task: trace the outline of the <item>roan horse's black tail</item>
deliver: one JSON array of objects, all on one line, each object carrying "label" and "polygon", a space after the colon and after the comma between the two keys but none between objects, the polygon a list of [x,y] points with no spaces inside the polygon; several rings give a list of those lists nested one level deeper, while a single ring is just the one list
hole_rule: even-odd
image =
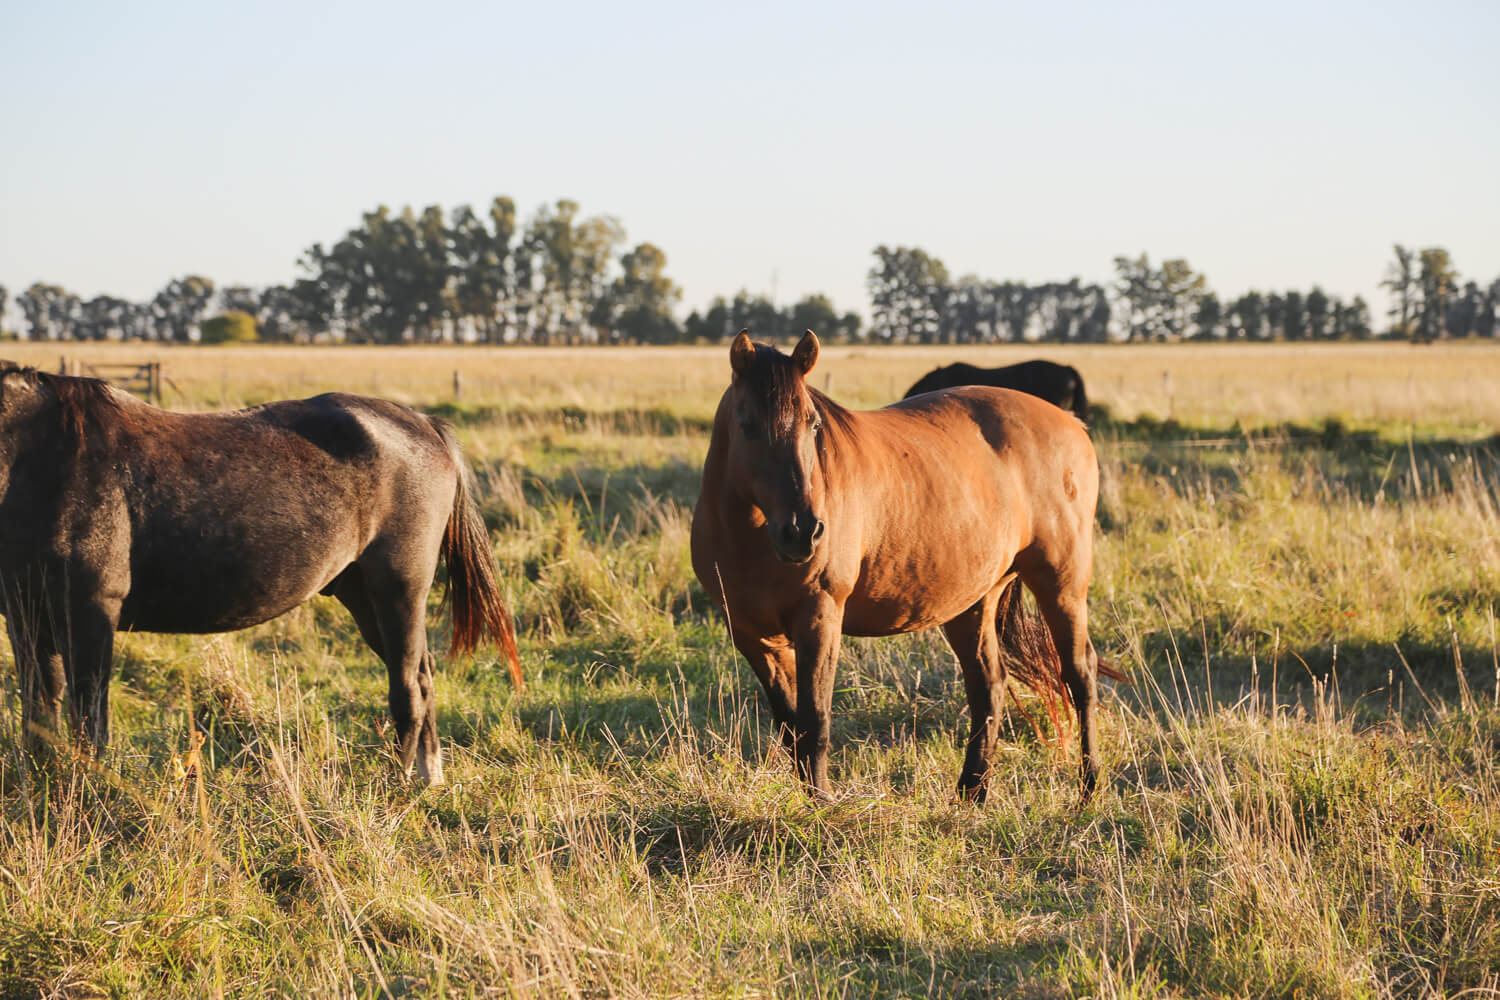
[{"label": "roan horse's black tail", "polygon": [[504,652],[516,688],[524,686],[515,638],[513,621],[498,588],[489,536],[471,492],[467,465],[446,423],[434,420],[434,425],[448,447],[458,469],[458,481],[453,508],[443,537],[442,550],[448,571],[448,581],[443,603],[451,604],[453,654],[461,656],[471,652],[486,637],[493,639]]},{"label": "roan horse's black tail", "polygon": [[[1061,676],[1061,662],[1049,630],[1040,614],[1025,607],[1018,577],[1008,584],[999,599],[996,626],[1008,674],[1038,696],[1055,730],[1062,731],[1066,708],[1072,702]],[[1129,683],[1127,676],[1102,660],[1096,661],[1098,675],[1112,680]]]}]

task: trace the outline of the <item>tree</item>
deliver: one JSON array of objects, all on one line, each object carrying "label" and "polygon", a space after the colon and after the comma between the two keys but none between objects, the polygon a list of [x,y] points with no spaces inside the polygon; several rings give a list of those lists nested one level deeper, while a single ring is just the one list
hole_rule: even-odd
[{"label": "tree", "polygon": [[529,263],[523,270],[527,283],[518,290],[529,300],[526,307],[532,340],[547,344],[557,337],[571,343],[584,339],[584,326],[608,287],[608,265],[626,233],[616,218],[604,216],[577,221],[578,203],[562,198],[551,208],[542,205],[528,226],[522,249]]},{"label": "tree", "polygon": [[1500,278],[1498,278],[1487,288],[1475,325],[1477,334],[1482,337],[1492,338],[1496,336],[1498,327],[1500,327]]},{"label": "tree", "polygon": [[891,247],[880,245],[873,252],[878,262],[867,272],[867,284],[872,304],[871,334],[879,341],[889,343],[937,343],[942,327],[943,305],[946,301],[949,287],[948,273],[942,262],[919,248]]},{"label": "tree", "polygon": [[840,332],[839,336],[844,340],[852,342],[864,339],[863,320],[859,314],[852,310],[843,314],[839,321],[838,328]]},{"label": "tree", "polygon": [[848,339],[841,328],[840,318],[831,301],[825,294],[811,294],[801,299],[791,307],[787,324],[791,331],[811,329],[827,340]]},{"label": "tree", "polygon": [[1220,336],[1220,328],[1223,318],[1223,310],[1217,295],[1208,291],[1199,298],[1197,312],[1194,318],[1194,326],[1196,331],[1193,335],[1194,340],[1214,340]]},{"label": "tree", "polygon": [[1385,278],[1380,285],[1391,292],[1394,301],[1388,313],[1391,318],[1391,332],[1398,336],[1408,337],[1412,335],[1412,319],[1417,288],[1414,252],[1396,243],[1394,249],[1396,260],[1388,265]]},{"label": "tree", "polygon": [[79,297],[59,286],[36,282],[15,298],[29,326],[29,340],[62,340],[72,338],[80,307]]},{"label": "tree", "polygon": [[1035,304],[1035,298],[1030,287],[1022,282],[1005,281],[990,286],[994,304],[994,314],[998,322],[996,326],[996,340],[1025,341]]},{"label": "tree", "polygon": [[608,293],[597,301],[591,318],[596,326],[611,330],[611,340],[652,344],[672,343],[680,339],[682,332],[671,312],[672,306],[680,297],[680,290],[665,274],[666,254],[653,244],[643,242],[620,258],[621,274],[612,284]]},{"label": "tree", "polygon": [[1476,282],[1471,280],[1465,283],[1461,291],[1452,297],[1446,315],[1445,323],[1449,336],[1469,338],[1475,335],[1478,327],[1480,313],[1484,309],[1485,295]]},{"label": "tree", "polygon": [[785,338],[789,333],[786,324],[787,316],[777,309],[771,300],[761,295],[751,295],[746,289],[741,289],[729,305],[729,329],[733,331],[748,329],[756,340],[775,341]]},{"label": "tree", "polygon": [[3,338],[5,334],[4,320],[8,305],[8,289],[2,284],[0,284],[0,338]]},{"label": "tree", "polygon": [[1346,326],[1350,336],[1355,339],[1369,339],[1372,334],[1372,329],[1368,305],[1361,296],[1356,296],[1352,301],[1346,314]]},{"label": "tree", "polygon": [[1159,291],[1160,279],[1150,263],[1147,254],[1143,253],[1135,258],[1117,256],[1114,260],[1117,282],[1113,290],[1126,307],[1122,317],[1127,341],[1148,340],[1158,327]]},{"label": "tree", "polygon": [[983,342],[992,332],[996,314],[996,304],[993,286],[972,275],[965,275],[953,285],[945,302],[945,312],[940,325],[944,343],[970,344]]},{"label": "tree", "polygon": [[1033,308],[1041,339],[1059,342],[1101,340],[1107,339],[1108,311],[1107,297],[1098,285],[1085,286],[1075,277],[1064,283],[1049,283],[1032,289]]},{"label": "tree", "polygon": [[77,339],[98,341],[123,339],[126,335],[126,322],[131,310],[131,303],[111,296],[101,295],[82,303],[75,335]]},{"label": "tree", "polygon": [[481,339],[488,343],[502,343],[513,322],[514,276],[511,241],[515,233],[515,208],[510,198],[496,197],[490,209],[491,228],[467,205],[461,205],[451,213],[449,232],[454,272],[453,296],[458,317],[472,325]]},{"label": "tree", "polygon": [[1183,339],[1186,335],[1199,300],[1206,290],[1206,278],[1193,270],[1184,258],[1164,260],[1158,277],[1159,285],[1158,291],[1160,323],[1158,331],[1158,339]]},{"label": "tree", "polygon": [[1107,290],[1100,285],[1092,284],[1084,287],[1080,307],[1084,315],[1077,335],[1081,341],[1093,343],[1104,343],[1109,340],[1112,311]]},{"label": "tree", "polygon": [[1318,340],[1327,339],[1330,334],[1329,327],[1331,303],[1329,297],[1315,284],[1306,297],[1304,304],[1307,334],[1309,339]]},{"label": "tree", "polygon": [[218,296],[219,306],[222,312],[240,311],[253,317],[257,315],[261,307],[261,295],[253,288],[242,285],[231,285],[220,289]]},{"label": "tree", "polygon": [[1420,250],[1420,259],[1418,284],[1419,290],[1419,335],[1423,342],[1431,342],[1447,336],[1446,320],[1449,302],[1458,276],[1450,261],[1448,252],[1439,246]]},{"label": "tree", "polygon": [[684,323],[684,332],[689,341],[714,343],[726,339],[730,334],[731,319],[728,302],[721,296],[715,296],[707,310],[701,317],[695,310]]},{"label": "tree", "polygon": [[1285,339],[1289,341],[1299,341],[1305,339],[1307,331],[1306,313],[1302,295],[1295,291],[1287,291],[1283,297],[1282,325]]},{"label": "tree", "polygon": [[152,303],[153,310],[160,321],[162,330],[174,341],[181,343],[190,342],[191,332],[214,295],[214,283],[206,277],[191,275],[183,278],[173,280],[157,294]]},{"label": "tree", "polygon": [[1268,335],[1265,312],[1265,298],[1260,292],[1250,291],[1237,298],[1229,307],[1226,334],[1227,339],[1260,340],[1267,339]]},{"label": "tree", "polygon": [[149,341],[155,339],[161,339],[155,310],[150,303],[141,302],[139,303],[127,303],[121,314],[120,321],[121,335],[123,340]]},{"label": "tree", "polygon": [[1274,291],[1266,295],[1264,312],[1268,339],[1278,340],[1285,337],[1285,329],[1286,303],[1284,296]]}]

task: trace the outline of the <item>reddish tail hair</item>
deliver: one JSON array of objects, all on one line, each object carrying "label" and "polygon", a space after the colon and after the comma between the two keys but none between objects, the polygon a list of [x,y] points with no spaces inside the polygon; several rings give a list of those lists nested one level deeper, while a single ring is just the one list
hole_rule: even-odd
[{"label": "reddish tail hair", "polygon": [[452,628],[451,652],[456,656],[468,655],[487,637],[496,642],[505,656],[514,683],[519,690],[524,686],[512,619],[497,584],[489,535],[470,490],[468,470],[447,426],[434,422],[453,453],[459,471],[453,509],[447,524],[442,545],[443,556],[448,569],[448,580],[443,602],[451,606]]},{"label": "reddish tail hair", "polygon": [[[1000,596],[997,611],[997,631],[1008,674],[1038,696],[1055,730],[1063,729],[1067,708],[1074,707],[1061,675],[1061,662],[1050,631],[1039,613],[1024,607],[1019,579],[1012,579]],[[1094,666],[1100,676],[1116,681],[1130,683],[1125,675],[1096,656]]]}]

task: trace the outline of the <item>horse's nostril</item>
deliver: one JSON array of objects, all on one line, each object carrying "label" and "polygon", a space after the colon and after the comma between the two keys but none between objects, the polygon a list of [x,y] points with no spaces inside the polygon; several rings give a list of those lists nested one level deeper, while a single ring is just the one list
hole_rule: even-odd
[{"label": "horse's nostril", "polygon": [[810,537],[812,541],[816,541],[822,537],[825,531],[826,526],[823,520],[817,518],[813,524]]}]

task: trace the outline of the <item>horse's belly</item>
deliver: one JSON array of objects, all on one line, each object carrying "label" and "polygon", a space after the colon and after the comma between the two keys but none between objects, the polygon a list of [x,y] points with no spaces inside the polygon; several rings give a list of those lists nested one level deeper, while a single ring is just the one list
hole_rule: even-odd
[{"label": "horse's belly", "polygon": [[908,547],[912,534],[890,542],[865,557],[858,580],[845,603],[844,633],[859,636],[882,636],[917,631],[937,626],[956,618],[988,594],[1007,573],[1014,558],[1011,546],[995,538],[997,526],[990,525],[988,531],[962,530],[947,538],[946,532],[919,548]]},{"label": "horse's belly", "polygon": [[983,597],[990,587],[963,592],[955,592],[922,601],[913,601],[907,598],[861,599],[851,595],[845,606],[842,632],[847,635],[865,637],[876,637],[920,631],[940,625],[957,617]]},{"label": "horse's belly", "polygon": [[120,627],[137,631],[177,633],[213,633],[233,631],[265,622],[297,607],[327,584],[330,570],[314,567],[201,565],[189,563],[163,571],[133,574],[132,585],[122,605]]}]

